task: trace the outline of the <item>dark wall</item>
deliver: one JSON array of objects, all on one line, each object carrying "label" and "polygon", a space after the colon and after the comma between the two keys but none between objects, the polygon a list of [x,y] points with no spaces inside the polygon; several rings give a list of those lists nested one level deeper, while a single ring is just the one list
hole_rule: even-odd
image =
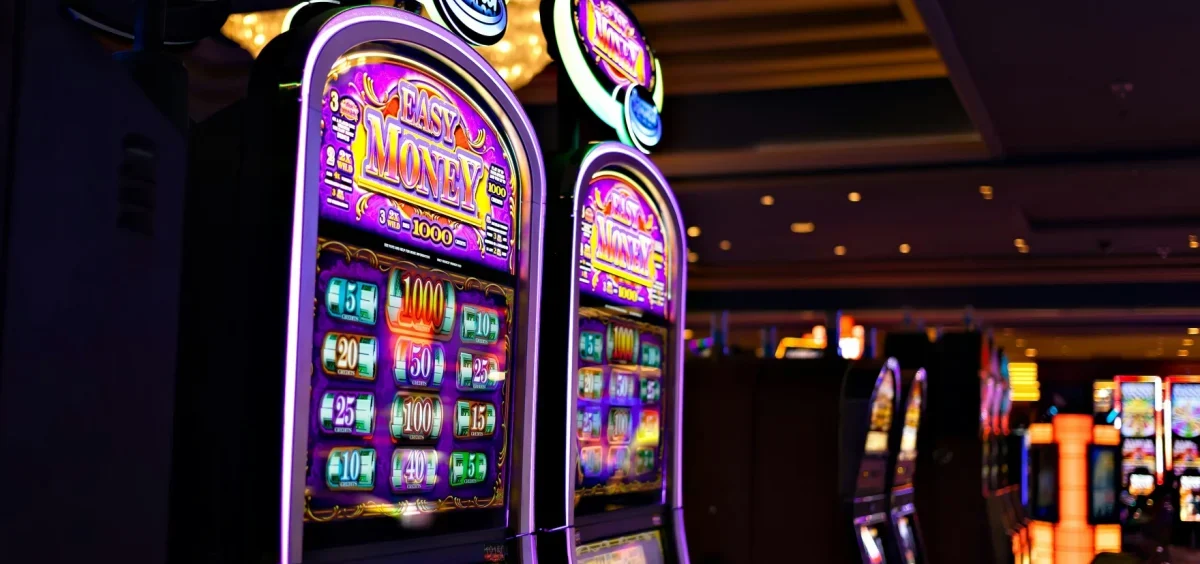
[{"label": "dark wall", "polygon": [[[11,177],[0,195],[7,203],[7,221],[0,225],[0,292],[0,454],[0,482],[7,485],[0,542],[8,562],[164,562],[173,405],[183,179],[186,166],[185,138],[159,115],[120,65],[86,32],[59,11],[59,1],[17,0],[22,43],[13,80],[13,96],[0,110],[13,118],[12,166],[0,172]],[[0,7],[0,29],[7,26],[11,1]],[[0,43],[12,37],[0,31]]]}]

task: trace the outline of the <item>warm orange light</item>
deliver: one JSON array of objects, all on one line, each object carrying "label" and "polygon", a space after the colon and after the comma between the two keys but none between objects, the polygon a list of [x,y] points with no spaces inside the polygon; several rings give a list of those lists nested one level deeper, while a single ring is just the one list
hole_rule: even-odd
[{"label": "warm orange light", "polygon": [[1092,432],[1092,443],[1099,445],[1114,446],[1120,444],[1120,435],[1119,431],[1116,427],[1109,425],[1094,425]]},{"label": "warm orange light", "polygon": [[1078,563],[1088,564],[1094,554],[1094,535],[1087,521],[1087,468],[1086,451],[1093,434],[1092,416],[1080,414],[1059,414],[1053,420],[1054,433],[1059,453],[1059,501],[1058,508],[1059,520],[1055,527],[1055,559],[1058,564]]},{"label": "warm orange light", "polygon": [[1041,521],[1034,521],[1029,524],[1030,542],[1031,564],[1055,564],[1054,553],[1054,541],[1055,533],[1053,524]]},{"label": "warm orange light", "polygon": [[1095,538],[1094,545],[1096,554],[1104,552],[1120,553],[1122,549],[1122,534],[1120,525],[1116,524],[1103,524],[1101,525],[1095,525]]},{"label": "warm orange light", "polygon": [[1028,426],[1027,435],[1031,444],[1049,444],[1054,442],[1054,429],[1052,424],[1048,423],[1033,423]]}]

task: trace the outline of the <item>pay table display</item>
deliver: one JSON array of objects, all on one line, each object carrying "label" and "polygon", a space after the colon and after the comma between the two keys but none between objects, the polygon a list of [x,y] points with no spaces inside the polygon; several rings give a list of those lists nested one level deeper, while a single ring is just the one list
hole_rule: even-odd
[{"label": "pay table display", "polygon": [[595,174],[582,201],[579,239],[582,246],[579,268],[580,299],[578,340],[578,386],[576,404],[578,463],[576,479],[577,515],[605,510],[616,504],[630,505],[660,503],[663,480],[662,456],[664,347],[669,330],[666,321],[667,295],[666,247],[659,213],[635,181],[614,169]]}]

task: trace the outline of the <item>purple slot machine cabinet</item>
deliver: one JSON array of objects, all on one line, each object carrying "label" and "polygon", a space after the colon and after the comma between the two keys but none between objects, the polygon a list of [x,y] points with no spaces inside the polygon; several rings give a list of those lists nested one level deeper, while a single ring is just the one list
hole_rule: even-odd
[{"label": "purple slot machine cabinet", "polygon": [[901,366],[918,367],[901,371],[901,381],[903,393],[900,404],[904,407],[903,417],[894,418],[890,450],[894,460],[890,481],[891,494],[889,512],[894,542],[887,546],[888,562],[903,564],[923,564],[928,561],[924,534],[919,523],[917,498],[914,483],[918,460],[920,431],[928,396],[925,366],[934,362],[934,346],[929,334],[923,331],[907,332],[888,332],[884,344],[885,357],[895,358]]},{"label": "purple slot machine cabinet", "polygon": [[889,442],[894,420],[900,409],[901,380],[899,364],[893,359],[888,359],[880,370],[870,364],[853,366],[847,373],[842,389],[842,458],[853,473],[841,471],[841,487],[844,503],[849,505],[853,536],[862,562],[866,564],[881,564],[887,561],[887,547],[903,541],[891,538],[893,533],[888,512],[890,498],[887,486],[893,468],[888,465],[892,459]]},{"label": "purple slot machine cabinet", "polygon": [[922,564],[926,562],[924,544],[915,504],[913,481],[917,466],[917,442],[924,405],[926,374],[925,368],[914,370],[905,370],[900,374],[903,393],[899,404],[904,407],[903,416],[893,418],[892,444],[889,449],[893,459],[892,470],[889,480],[890,486],[889,519],[892,530],[891,542],[886,547],[887,561],[899,564]]},{"label": "purple slot machine cabinet", "polygon": [[1173,519],[1172,544],[1195,547],[1200,541],[1200,497],[1200,412],[1200,376],[1169,376],[1164,379],[1164,397],[1168,403],[1163,408],[1164,454],[1171,453],[1164,457],[1167,478],[1166,482],[1177,494],[1176,513]]},{"label": "purple slot machine cabinet", "polygon": [[[541,561],[586,563],[629,562],[656,564],[689,562],[682,515],[680,438],[683,389],[683,327],[686,268],[682,218],[667,181],[645,154],[659,140],[662,128],[658,112],[662,104],[661,70],[630,9],[615,0],[561,0],[542,2],[542,24],[554,55],[566,72],[559,85],[560,148],[551,165],[552,188],[547,202],[545,272],[540,362],[538,443],[562,448],[539,448],[537,489],[538,551]],[[614,136],[622,142],[589,143]]]},{"label": "purple slot machine cabinet", "polygon": [[[181,375],[186,429],[176,465],[172,553],[179,562],[533,562],[532,460],[544,181],[538,141],[519,103],[499,75],[468,44],[437,24],[401,9],[374,6],[344,8],[326,2],[300,8],[255,63],[248,98],[198,128],[189,215],[191,234],[187,327],[192,327]],[[434,19],[477,43],[500,38],[506,17],[503,3],[445,1],[429,5]]]}]

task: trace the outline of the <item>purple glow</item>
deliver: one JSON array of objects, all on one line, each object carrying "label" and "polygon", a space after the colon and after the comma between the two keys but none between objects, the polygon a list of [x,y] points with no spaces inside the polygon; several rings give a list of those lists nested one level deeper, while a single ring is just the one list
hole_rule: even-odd
[{"label": "purple glow", "polygon": [[321,217],[362,229],[409,246],[515,273],[514,207],[521,188],[515,178],[512,158],[490,118],[450,81],[431,70],[383,52],[355,58],[331,74],[322,102]]},{"label": "purple glow", "polygon": [[574,0],[578,38],[587,58],[604,82],[608,82],[606,90],[632,83],[653,91],[656,79],[653,58],[649,47],[641,30],[629,11],[620,3],[609,0]]},{"label": "purple glow", "polygon": [[[305,520],[359,518],[420,511],[451,511],[474,507],[500,507],[505,497],[505,473],[510,463],[505,457],[505,420],[508,413],[510,312],[514,295],[509,288],[473,278],[429,269],[407,261],[332,241],[322,241],[317,259],[318,273],[315,294],[319,306],[313,334],[313,366],[308,448],[310,459],[306,483],[310,494]],[[376,398],[374,433],[368,436],[323,433],[321,403],[327,391],[370,393]],[[329,283],[334,277],[375,285],[382,293],[372,305],[386,321],[372,325],[328,316]],[[344,491],[327,488],[330,449],[338,445],[374,449],[376,465],[372,487]],[[327,340],[329,335],[364,335],[375,339],[371,380],[341,375],[327,365],[340,362],[345,347]],[[486,476],[475,484],[451,486],[452,452],[484,452]],[[442,299],[414,299],[412,292],[390,313],[391,291],[418,287],[445,288]],[[486,311],[494,315],[493,339],[468,339],[482,322],[470,320],[469,311]],[[399,469],[393,468],[393,450],[431,450],[437,453],[417,460],[411,451],[401,459],[411,463]],[[424,319],[448,320],[449,330],[442,332]],[[455,410],[459,399],[477,407],[462,415]],[[437,477],[432,483],[426,479],[430,458]],[[347,359],[357,368],[365,349],[357,348],[358,357]],[[464,438],[456,438],[459,423],[465,425]],[[374,509],[361,516],[359,509],[369,506]],[[489,422],[492,433],[483,432]]]},{"label": "purple glow", "polygon": [[[518,275],[519,334],[537,334],[537,303],[540,296],[542,227],[545,177],[537,138],[517,99],[496,72],[481,56],[449,32],[419,17],[392,8],[360,7],[340,12],[328,20],[309,46],[301,82],[299,140],[297,151],[289,297],[288,336],[285,381],[280,521],[280,562],[298,562],[301,557],[305,490],[306,456],[301,444],[307,443],[307,427],[299,422],[309,421],[307,388],[301,392],[297,377],[301,370],[307,380],[314,352],[310,350],[313,319],[310,308],[315,282],[318,203],[327,191],[321,182],[322,142],[316,132],[322,118],[322,90],[327,72],[337,64],[337,59],[357,45],[381,40],[380,48],[390,51],[386,44],[406,45],[407,52],[432,54],[466,76],[471,99],[486,99],[497,114],[495,126],[505,132],[513,182],[525,189],[508,193],[509,225],[516,230],[509,245],[521,252],[510,252],[507,260],[474,259]],[[521,395],[516,399],[518,419],[498,433],[516,432],[532,459],[536,386],[536,364],[531,364],[508,376]],[[513,479],[527,495],[514,506],[519,512],[513,531],[522,539],[533,531],[531,465],[511,460]],[[537,339],[519,339],[521,358],[536,358]],[[389,406],[384,398],[378,398],[380,412]]]},{"label": "purple glow", "polygon": [[630,177],[614,169],[601,169],[591,179],[583,195],[579,222],[581,245],[579,283],[583,292],[601,297],[616,304],[632,306],[665,317],[672,294],[668,275],[676,250],[666,244],[662,217],[642,187]]}]

